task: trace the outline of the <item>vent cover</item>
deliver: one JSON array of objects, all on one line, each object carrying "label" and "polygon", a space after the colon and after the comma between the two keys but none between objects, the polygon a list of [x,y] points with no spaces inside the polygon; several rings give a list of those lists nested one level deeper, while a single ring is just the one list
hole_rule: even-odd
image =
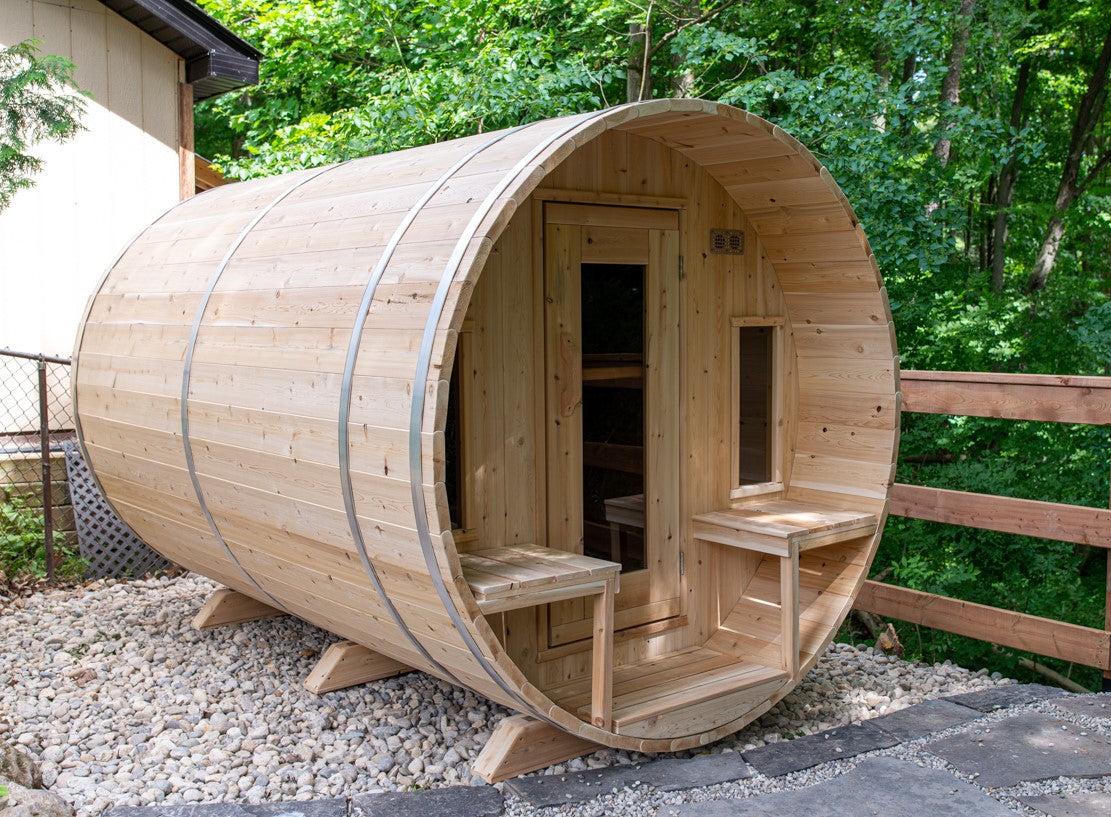
[{"label": "vent cover", "polygon": [[712,228],[710,232],[710,253],[717,254],[744,255],[744,231],[736,229]]}]

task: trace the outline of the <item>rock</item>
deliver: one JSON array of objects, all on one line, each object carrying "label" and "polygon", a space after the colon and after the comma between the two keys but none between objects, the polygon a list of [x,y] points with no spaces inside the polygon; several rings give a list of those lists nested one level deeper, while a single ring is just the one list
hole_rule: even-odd
[{"label": "rock", "polygon": [[31,789],[12,782],[9,786],[8,808],[3,811],[4,817],[73,817],[74,813],[73,807],[58,795],[51,792],[35,789]]},{"label": "rock", "polygon": [[[187,574],[168,579],[99,583],[91,589],[56,590],[27,597],[25,606],[6,610],[0,621],[0,651],[10,660],[0,672],[0,710],[7,718],[5,737],[16,747],[23,736],[51,788],[89,817],[117,807],[153,805],[177,809],[200,794],[199,804],[232,801],[267,804],[259,814],[275,814],[276,801],[309,796],[343,798],[373,790],[430,789],[472,782],[471,764],[506,711],[471,692],[416,672],[315,698],[293,681],[305,671],[301,647],[321,653],[334,638],[294,618],[278,618],[202,633],[190,631],[189,620],[215,586],[209,579]],[[919,664],[845,644],[834,644],[795,690],[751,726],[704,749],[718,759],[830,727],[866,719],[934,697],[990,690],[1008,682],[956,666]],[[586,759],[561,765],[572,774],[647,761],[640,753],[603,749]],[[631,813],[620,804],[602,809],[616,816]],[[82,689],[75,680],[88,670],[90,679]]]},{"label": "rock", "polygon": [[33,789],[42,787],[42,780],[39,764],[24,751],[0,740],[0,777],[13,782],[21,786]]}]

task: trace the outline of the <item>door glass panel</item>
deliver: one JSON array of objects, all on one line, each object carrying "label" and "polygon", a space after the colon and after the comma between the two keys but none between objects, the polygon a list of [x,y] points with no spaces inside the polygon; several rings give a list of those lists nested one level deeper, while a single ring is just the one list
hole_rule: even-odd
[{"label": "door glass panel", "polygon": [[586,263],[581,266],[583,474],[583,521],[584,551],[592,556],[622,563],[624,573],[645,569],[644,459],[644,289],[645,269],[643,265]]}]

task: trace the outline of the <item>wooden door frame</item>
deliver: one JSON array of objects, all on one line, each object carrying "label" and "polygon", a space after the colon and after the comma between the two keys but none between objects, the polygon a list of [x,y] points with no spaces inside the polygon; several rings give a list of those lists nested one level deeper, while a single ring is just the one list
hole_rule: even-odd
[{"label": "wooden door frame", "polygon": [[[581,490],[582,468],[581,412],[574,412],[581,400],[581,379],[570,388],[552,381],[554,362],[569,355],[572,376],[581,364],[574,346],[582,326],[569,327],[571,332],[548,331],[567,318],[554,310],[560,303],[573,304],[571,318],[577,320],[582,263],[625,263],[645,266],[645,299],[645,437],[646,455],[656,460],[645,471],[646,512],[646,558],[658,560],[656,566],[624,575],[615,626],[620,630],[680,619],[685,610],[685,578],[681,572],[680,397],[680,263],[682,219],[681,208],[603,203],[546,202],[534,210],[538,250],[538,338],[543,360],[538,397],[538,439],[544,440],[544,462],[537,469],[542,475],[537,507],[544,509],[544,529],[548,547],[564,547],[571,537],[581,546]],[[568,610],[566,623],[557,625],[542,607],[538,644],[547,649],[561,649],[590,637],[588,610]],[[574,272],[573,280],[550,282],[549,267],[559,264]],[[548,293],[550,286],[568,286],[575,290],[560,301]],[[556,248],[549,239],[549,233],[564,232],[566,241]],[[560,446],[569,430],[579,446]],[[560,516],[578,531],[558,531]],[[547,489],[555,481],[570,485],[559,493]],[[560,425],[548,421],[555,412],[565,414]],[[650,444],[651,439],[672,441],[668,445]],[[567,457],[551,453],[565,447]]]}]

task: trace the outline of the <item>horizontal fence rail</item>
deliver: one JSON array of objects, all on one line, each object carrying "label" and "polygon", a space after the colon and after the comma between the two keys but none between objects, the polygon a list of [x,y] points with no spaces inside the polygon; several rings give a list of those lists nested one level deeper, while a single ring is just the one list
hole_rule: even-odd
[{"label": "horizontal fence rail", "polygon": [[[987,642],[1101,669],[1111,679],[1111,510],[910,485],[894,484],[888,509],[892,515],[1099,547],[1107,550],[1109,578],[1104,629],[1086,627],[867,580],[855,603],[856,609]],[[901,372],[902,407],[907,412],[955,415],[1103,426],[1111,425],[1111,377],[1080,377],[910,370]]]},{"label": "horizontal fence rail", "polygon": [[900,372],[903,411],[922,413],[960,415],[1008,419],[1095,425],[1111,425],[1111,377],[1098,377],[922,371],[911,370]]},{"label": "horizontal fence rail", "polygon": [[895,515],[1006,533],[1026,535],[1066,542],[1111,548],[1111,510],[942,489],[898,484],[893,487],[889,511]]}]

